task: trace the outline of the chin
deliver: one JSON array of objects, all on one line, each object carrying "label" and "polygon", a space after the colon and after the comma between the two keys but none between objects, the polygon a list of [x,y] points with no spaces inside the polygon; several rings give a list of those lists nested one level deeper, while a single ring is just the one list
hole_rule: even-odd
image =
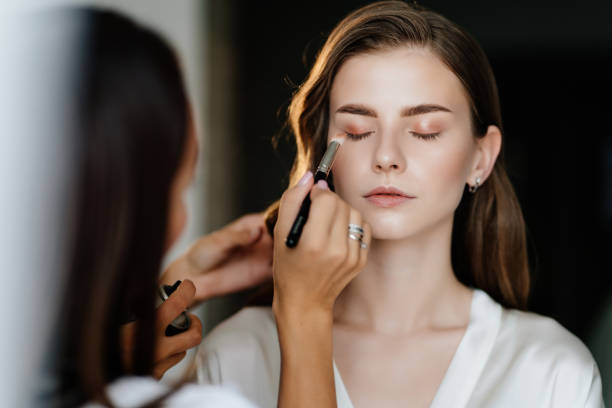
[{"label": "chin", "polygon": [[391,214],[383,215],[375,214],[365,217],[372,229],[372,238],[380,240],[398,240],[408,238],[415,235],[418,231],[420,226],[408,217],[395,214]]},{"label": "chin", "polygon": [[448,213],[422,213],[418,214],[417,212],[409,214],[399,214],[395,213],[379,214],[364,214],[364,218],[370,225],[372,229],[372,238],[379,240],[402,240],[414,238],[440,232],[444,234],[452,232],[452,228],[454,215],[452,212]]}]

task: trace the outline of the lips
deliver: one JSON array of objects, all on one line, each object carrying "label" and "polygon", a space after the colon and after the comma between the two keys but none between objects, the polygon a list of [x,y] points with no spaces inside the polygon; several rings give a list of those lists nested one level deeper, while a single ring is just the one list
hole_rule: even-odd
[{"label": "lips", "polygon": [[398,189],[393,187],[388,187],[382,186],[376,188],[372,190],[363,196],[369,201],[369,202],[377,206],[385,208],[389,208],[394,207],[415,198]]}]

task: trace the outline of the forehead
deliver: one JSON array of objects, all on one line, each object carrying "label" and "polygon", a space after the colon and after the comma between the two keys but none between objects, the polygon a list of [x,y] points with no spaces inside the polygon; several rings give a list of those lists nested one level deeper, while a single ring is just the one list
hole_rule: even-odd
[{"label": "forehead", "polygon": [[410,106],[426,103],[434,103],[449,107],[453,111],[468,109],[468,102],[464,87],[456,76],[437,56],[427,49],[406,46],[380,51],[359,54],[351,57],[342,64],[333,82],[330,97],[330,102],[332,107],[347,103],[361,103],[371,105],[381,104],[381,107],[389,105]]}]

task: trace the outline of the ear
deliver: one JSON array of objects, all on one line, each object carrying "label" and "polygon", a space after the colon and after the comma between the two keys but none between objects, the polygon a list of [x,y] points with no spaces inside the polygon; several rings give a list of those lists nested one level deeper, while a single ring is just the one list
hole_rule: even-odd
[{"label": "ear", "polygon": [[480,179],[479,184],[482,185],[489,176],[492,171],[501,149],[502,137],[500,129],[496,126],[492,125],[488,127],[487,132],[484,136],[476,139],[477,147],[474,164],[467,181],[470,186],[476,185],[476,179]]}]

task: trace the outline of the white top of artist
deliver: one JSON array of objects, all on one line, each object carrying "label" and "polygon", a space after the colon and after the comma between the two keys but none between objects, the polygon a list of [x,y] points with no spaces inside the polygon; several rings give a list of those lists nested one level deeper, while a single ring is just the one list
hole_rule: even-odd
[{"label": "white top of artist", "polygon": [[[198,408],[218,407],[229,408],[255,408],[252,404],[236,393],[229,389],[217,386],[190,384],[186,384],[179,388],[173,393],[163,400],[161,406],[165,407]],[[107,393],[114,406],[118,408],[138,408],[159,398],[166,394],[171,389],[166,385],[160,383],[151,377],[124,377],[114,382],[107,387]],[[83,408],[102,408],[101,404],[94,402],[90,402]]]},{"label": "white top of artist", "polygon": [[[590,353],[580,340],[552,319],[538,315],[504,308],[480,290],[474,290],[469,324],[430,407],[603,407],[601,378],[597,366]],[[280,352],[274,318],[270,308],[257,307],[245,309],[218,326],[202,343],[196,358],[198,382],[231,386],[261,408],[276,407],[280,372]],[[334,363],[337,402],[339,408],[354,408],[338,370]]]}]

